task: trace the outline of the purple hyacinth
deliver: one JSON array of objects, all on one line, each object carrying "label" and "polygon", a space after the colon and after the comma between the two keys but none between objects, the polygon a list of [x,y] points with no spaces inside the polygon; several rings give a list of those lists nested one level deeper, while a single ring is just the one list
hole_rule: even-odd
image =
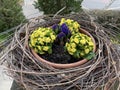
[{"label": "purple hyacinth", "polygon": [[59,25],[58,24],[54,24],[52,27],[53,30],[55,30],[59,28]]},{"label": "purple hyacinth", "polygon": [[52,28],[57,35],[60,30],[59,29],[59,25],[58,24],[54,24],[52,27]]},{"label": "purple hyacinth", "polygon": [[66,37],[65,33],[61,32],[57,35],[57,38],[61,39],[62,38]]},{"label": "purple hyacinth", "polygon": [[71,34],[70,33],[70,30],[69,29],[65,23],[64,22],[61,26],[61,31],[67,35]]}]

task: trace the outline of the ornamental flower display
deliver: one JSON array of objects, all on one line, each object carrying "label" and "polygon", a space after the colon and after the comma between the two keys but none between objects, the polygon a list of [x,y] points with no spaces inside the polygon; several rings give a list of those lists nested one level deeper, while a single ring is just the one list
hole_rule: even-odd
[{"label": "ornamental flower display", "polygon": [[72,35],[69,42],[67,42],[65,46],[69,54],[72,55],[77,58],[82,58],[89,54],[89,53],[93,51],[93,47],[94,45],[91,38],[88,36],[84,34],[80,33],[75,33],[77,34]]},{"label": "ornamental flower display", "polygon": [[51,54],[52,52],[52,45],[54,41],[56,38],[56,36],[54,32],[51,28],[43,28],[41,27],[35,30],[34,31],[30,36],[30,41],[29,46],[33,48],[35,51],[36,52],[40,54],[44,54],[47,53]]},{"label": "ornamental flower display", "polygon": [[[37,53],[43,58],[48,60],[46,61],[61,63],[77,62],[79,60],[77,59],[82,59],[86,58],[88,60],[92,58],[93,58],[94,54],[93,52],[94,48],[94,44],[92,36],[89,35],[87,31],[87,34],[86,31],[82,31],[84,32],[82,33],[79,31],[83,29],[81,29],[79,23],[76,21],[69,19],[62,18],[60,22],[60,23],[52,25],[54,26],[44,28],[42,27],[37,28],[39,29],[34,30],[32,34],[30,36],[29,46]],[[63,59],[65,56],[65,60]],[[68,61],[65,61],[66,60]],[[70,61],[71,60],[73,61]]]},{"label": "ornamental flower display", "polygon": [[66,41],[70,38],[71,34],[71,32],[68,27],[64,22],[62,25],[60,25],[56,24],[52,26],[53,31],[56,33],[57,37],[56,38],[56,42],[60,44],[61,45],[65,45]]},{"label": "ornamental flower display", "polygon": [[60,22],[60,25],[65,24],[66,24],[69,29],[70,30],[72,34],[78,33],[80,28],[80,26],[78,22],[73,20],[69,19],[62,18]]}]

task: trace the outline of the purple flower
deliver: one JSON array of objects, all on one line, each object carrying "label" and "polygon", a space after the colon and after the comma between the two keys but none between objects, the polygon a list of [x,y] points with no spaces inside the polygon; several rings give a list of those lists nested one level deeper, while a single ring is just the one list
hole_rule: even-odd
[{"label": "purple flower", "polygon": [[58,24],[54,24],[52,27],[52,28],[56,34],[59,32],[59,25]]},{"label": "purple flower", "polygon": [[66,37],[65,33],[61,32],[57,35],[57,38],[61,39],[65,37]]},{"label": "purple flower", "polygon": [[71,34],[70,33],[70,30],[69,29],[65,23],[64,22],[61,26],[61,31],[67,35]]},{"label": "purple flower", "polygon": [[59,25],[58,24],[54,24],[52,27],[53,30],[55,30],[59,28]]}]

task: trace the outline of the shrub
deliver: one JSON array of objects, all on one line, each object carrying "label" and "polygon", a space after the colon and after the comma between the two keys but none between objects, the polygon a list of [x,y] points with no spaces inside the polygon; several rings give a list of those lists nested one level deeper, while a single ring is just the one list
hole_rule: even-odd
[{"label": "shrub", "polygon": [[15,26],[19,25],[25,18],[22,12],[22,8],[19,4],[18,1],[20,0],[0,0],[0,18],[1,16],[0,23],[0,32],[2,32]]},{"label": "shrub", "polygon": [[77,12],[83,9],[81,9],[81,4],[83,0],[37,0],[34,5],[35,7],[41,11],[44,11],[45,14],[55,14],[56,13],[64,7],[67,7],[60,13],[63,14],[69,14],[71,12]]}]

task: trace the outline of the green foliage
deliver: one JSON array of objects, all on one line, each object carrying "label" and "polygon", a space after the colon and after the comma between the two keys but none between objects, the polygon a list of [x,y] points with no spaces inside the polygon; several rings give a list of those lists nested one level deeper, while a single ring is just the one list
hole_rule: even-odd
[{"label": "green foliage", "polygon": [[19,4],[19,2],[18,4],[19,0],[0,0],[0,18],[1,16],[0,23],[0,32],[2,32],[15,26],[19,25],[25,18],[22,12],[22,8]]},{"label": "green foliage", "polygon": [[0,35],[0,42],[4,41],[5,38],[6,40],[6,34],[2,35]]},{"label": "green foliage", "polygon": [[94,57],[95,57],[95,53],[94,52],[90,52],[90,53],[84,56],[85,59],[90,60]]},{"label": "green foliage", "polygon": [[71,12],[77,12],[81,10],[81,4],[83,0],[37,0],[37,2],[35,2],[34,6],[40,10],[40,11],[44,11],[45,14],[55,14],[56,13],[64,7],[67,7],[59,14],[69,14]]}]

